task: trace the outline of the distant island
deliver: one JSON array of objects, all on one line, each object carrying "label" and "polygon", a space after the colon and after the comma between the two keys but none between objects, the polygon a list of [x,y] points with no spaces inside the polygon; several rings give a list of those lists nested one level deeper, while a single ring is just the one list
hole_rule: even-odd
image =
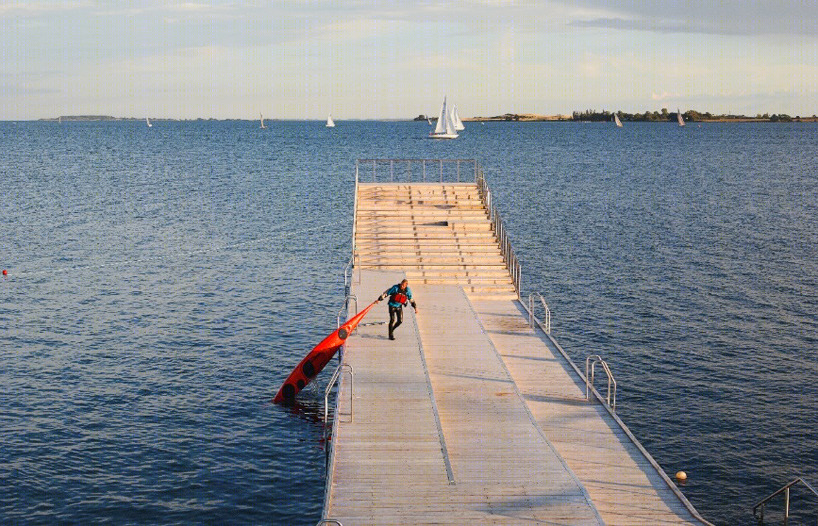
[{"label": "distant island", "polygon": [[[112,121],[144,121],[146,117],[118,117],[103,115],[77,115],[75,116],[63,116],[52,118],[45,118],[39,119],[39,121],[52,122],[89,122]],[[189,121],[222,121],[241,120],[256,121],[259,119],[220,119],[210,118],[206,119],[202,118],[182,119],[165,118],[146,116],[153,120],[158,121],[186,122]],[[265,118],[266,121],[276,121],[280,119]]]},{"label": "distant island", "polygon": [[[543,122],[550,121],[573,122],[612,122],[614,113],[606,110],[598,111],[592,110],[575,111],[570,115],[544,115],[529,113],[507,113],[495,116],[462,118],[467,122]],[[681,113],[687,122],[818,122],[818,117],[814,114],[810,116],[791,116],[787,114],[759,114],[752,116],[729,114],[714,114],[692,110]],[[660,111],[637,113],[615,112],[623,122],[674,122],[677,114],[664,108]],[[113,121],[143,121],[145,117],[117,117],[105,115],[73,115],[38,119],[45,122],[90,122]],[[254,120],[252,119],[219,119],[211,118],[175,119],[149,117],[157,121],[211,121]],[[437,121],[437,116],[429,116],[420,113],[413,121]],[[268,118],[267,121],[277,121],[282,119]]]},{"label": "distant island", "polygon": [[[525,113],[519,114],[511,113],[490,117],[480,117],[464,118],[463,121],[501,121],[524,122],[559,121],[602,122],[612,121],[614,113],[607,111],[586,110],[584,111],[575,111],[570,115],[554,115],[550,116]],[[714,114],[692,110],[681,113],[686,121],[692,122],[818,122],[818,116],[814,115],[803,117],[799,115],[794,117],[786,114],[759,114],[754,117],[750,116],[730,114]],[[637,113],[615,112],[622,121],[639,122],[659,122],[676,120],[676,112],[669,112],[665,107],[660,111]]]}]

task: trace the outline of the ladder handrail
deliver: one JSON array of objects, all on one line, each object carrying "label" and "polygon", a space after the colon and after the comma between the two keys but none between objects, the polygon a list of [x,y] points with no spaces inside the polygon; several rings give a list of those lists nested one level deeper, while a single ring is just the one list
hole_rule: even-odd
[{"label": "ladder handrail", "polygon": [[[604,404],[601,396],[594,388],[593,393],[602,404],[602,407],[608,412],[610,416],[618,425],[625,435],[656,471],[667,486],[697,521],[706,526],[716,526],[701,516],[701,515],[692,505],[667,474],[633,434],[627,426],[611,408],[611,407]],[[548,340],[556,349],[570,367],[575,373],[578,379],[583,380],[584,378],[580,369],[553,336],[544,332],[544,327],[537,320],[537,325]],[[522,309],[526,309],[527,307],[524,302],[520,301],[519,303]]]},{"label": "ladder handrail", "polygon": [[544,325],[543,329],[546,334],[550,334],[551,330],[551,315],[550,310],[541,293],[537,292],[534,292],[529,295],[529,326],[534,329],[534,321],[537,319],[534,315],[534,296],[538,296],[545,310],[543,323]]},{"label": "ladder handrail", "polygon": [[350,299],[355,301],[355,314],[357,314],[359,310],[358,303],[358,299],[356,295],[352,294],[347,294],[342,305],[342,306],[337,315],[337,327],[338,329],[341,325],[340,319],[342,314],[346,311],[348,311],[349,303]]},{"label": "ladder handrail", "polygon": [[790,488],[798,483],[802,483],[804,485],[814,494],[818,497],[818,491],[802,478],[798,477],[770,495],[757,503],[753,508],[753,514],[755,518],[759,508],[761,509],[760,516],[760,520],[763,521],[764,513],[764,506],[773,498],[783,493],[784,493],[785,503],[784,519],[786,524],[789,518]]},{"label": "ladder handrail", "polygon": [[343,526],[343,525],[339,520],[333,519],[321,519],[316,525],[316,526],[320,526],[324,524],[334,524],[337,526]]},{"label": "ladder handrail", "polygon": [[[349,294],[351,289],[352,279],[354,276],[354,267],[355,253],[353,249],[353,253],[350,258],[350,259],[344,269],[344,286],[345,294]],[[352,274],[350,276],[350,270],[352,270]],[[354,236],[353,238],[353,245],[354,243]]]},{"label": "ladder handrail", "polygon": [[[349,374],[350,380],[350,411],[348,415],[351,419],[347,422],[353,422],[354,418],[353,413],[353,403],[354,373],[353,367],[347,363],[342,363],[335,370],[325,390],[324,405],[324,438],[326,438],[326,426],[328,418],[328,403],[329,395],[334,385],[338,380],[341,374],[344,370]],[[342,416],[339,411],[339,416]]]},{"label": "ladder handrail", "polygon": [[[608,378],[607,403],[610,408],[614,411],[616,406],[616,393],[617,385],[612,373],[607,363],[602,359],[600,355],[596,354],[597,355],[589,355],[586,359],[586,369],[585,373],[586,389],[586,400],[590,400],[590,389],[593,388],[594,372],[596,363],[600,363]],[[613,402],[611,396],[611,388],[613,385]],[[590,368],[590,377],[589,374],[589,366]]]},{"label": "ladder handrail", "polygon": [[[358,314],[358,299],[356,295],[347,293],[341,308],[338,313],[336,318],[337,328],[340,328],[341,324],[341,315],[346,311],[346,316],[345,320],[349,320],[349,304],[350,300],[355,300],[355,313]],[[341,345],[339,350],[338,355],[339,362],[342,362],[345,351],[345,343]]]}]

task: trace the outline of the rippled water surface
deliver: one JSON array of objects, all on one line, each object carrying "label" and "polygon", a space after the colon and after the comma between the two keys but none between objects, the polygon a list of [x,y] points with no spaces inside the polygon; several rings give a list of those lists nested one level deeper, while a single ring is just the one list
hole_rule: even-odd
[{"label": "rippled water surface", "polygon": [[669,474],[683,468],[691,477],[682,490],[705,517],[717,524],[752,524],[751,505],[797,475],[818,484],[817,346],[818,338],[818,172],[813,156],[818,146],[815,124],[711,124],[681,128],[667,124],[631,124],[618,131],[606,124],[471,124],[457,141],[428,141],[425,123],[341,122],[331,131],[319,123],[272,122],[266,131],[249,122],[159,122],[149,129],[140,123],[0,123],[2,198],[0,202],[0,267],[9,270],[0,290],[0,524],[314,524],[320,517],[324,486],[321,385],[306,390],[297,408],[271,406],[270,398],[292,366],[333,327],[343,294],[343,270],[349,255],[355,158],[477,158],[483,165],[523,266],[523,292],[542,291],[553,311],[554,334],[578,364],[592,352],[606,356],[619,382],[618,413]]}]

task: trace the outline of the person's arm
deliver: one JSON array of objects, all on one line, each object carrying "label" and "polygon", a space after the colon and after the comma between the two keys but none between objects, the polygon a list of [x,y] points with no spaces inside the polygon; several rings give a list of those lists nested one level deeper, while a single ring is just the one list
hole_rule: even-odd
[{"label": "person's arm", "polygon": [[409,303],[413,308],[416,313],[417,313],[417,305],[412,296],[411,290],[407,287],[407,298]]},{"label": "person's arm", "polygon": [[376,301],[379,302],[387,298],[390,294],[393,287],[390,287],[390,288],[383,292],[381,296],[380,295]]}]

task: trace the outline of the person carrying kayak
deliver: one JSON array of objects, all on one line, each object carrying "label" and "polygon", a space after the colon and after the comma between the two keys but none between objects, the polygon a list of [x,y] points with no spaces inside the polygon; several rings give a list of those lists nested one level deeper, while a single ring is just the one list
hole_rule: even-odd
[{"label": "person carrying kayak", "polygon": [[402,324],[403,316],[403,307],[410,303],[417,314],[417,307],[416,303],[413,299],[411,290],[408,286],[408,280],[404,279],[398,284],[394,285],[388,289],[378,298],[377,303],[389,297],[388,305],[390,320],[388,328],[388,335],[390,340],[394,340],[394,331],[398,326]]}]

